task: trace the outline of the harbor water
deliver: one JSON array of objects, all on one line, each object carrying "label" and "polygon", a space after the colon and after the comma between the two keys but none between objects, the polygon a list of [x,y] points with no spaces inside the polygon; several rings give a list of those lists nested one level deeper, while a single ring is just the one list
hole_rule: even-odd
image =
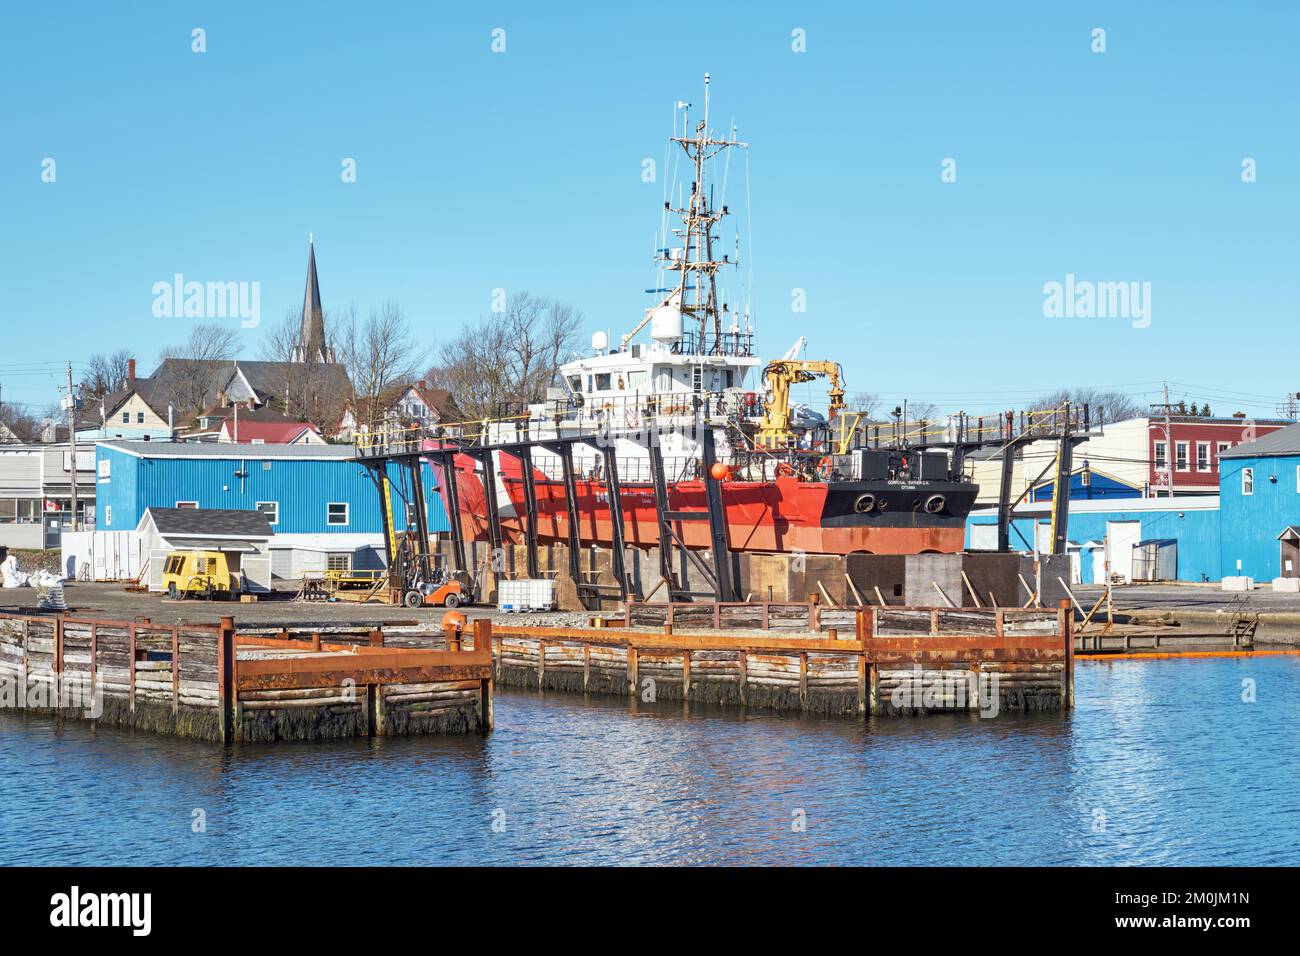
[{"label": "harbor water", "polygon": [[0,864],[137,865],[581,864],[1266,865],[1300,864],[1300,738],[1292,721],[1300,706],[1300,657],[1079,663],[1073,714],[852,719],[813,719],[511,691],[499,692],[492,736],[394,738],[229,748],[6,713],[0,717]]}]

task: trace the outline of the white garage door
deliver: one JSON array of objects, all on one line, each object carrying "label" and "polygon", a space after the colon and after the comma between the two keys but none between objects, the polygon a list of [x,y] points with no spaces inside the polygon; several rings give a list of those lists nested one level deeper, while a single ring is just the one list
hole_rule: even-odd
[{"label": "white garage door", "polygon": [[1133,548],[1141,539],[1141,523],[1137,521],[1119,521],[1107,523],[1107,557],[1112,575],[1117,575],[1126,583],[1131,582],[1133,575]]}]

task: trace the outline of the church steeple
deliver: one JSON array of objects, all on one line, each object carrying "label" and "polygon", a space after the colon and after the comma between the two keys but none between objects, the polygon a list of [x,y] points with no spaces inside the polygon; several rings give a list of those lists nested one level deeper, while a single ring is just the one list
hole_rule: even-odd
[{"label": "church steeple", "polygon": [[309,236],[309,255],[299,342],[294,348],[291,361],[300,363],[311,362],[329,363],[334,361],[332,350],[327,346],[324,329],[324,319],[319,289],[314,248],[314,236]]}]

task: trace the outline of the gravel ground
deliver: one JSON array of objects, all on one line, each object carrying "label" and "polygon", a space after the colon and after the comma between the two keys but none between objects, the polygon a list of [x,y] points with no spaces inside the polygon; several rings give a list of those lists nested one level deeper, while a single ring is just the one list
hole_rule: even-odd
[{"label": "gravel ground", "polygon": [[[75,613],[84,616],[131,620],[144,617],[157,622],[188,621],[213,624],[223,615],[233,615],[237,622],[252,624],[284,624],[299,628],[320,624],[426,623],[436,627],[445,612],[442,608],[407,609],[374,603],[324,602],[296,602],[289,591],[279,591],[254,603],[214,602],[199,600],[171,601],[159,594],[128,592],[122,584],[68,582],[65,586],[65,599]],[[1114,588],[1115,608],[1121,612],[1209,612],[1232,608],[1235,593],[1222,591],[1214,586],[1178,585],[1141,585]],[[493,607],[462,608],[469,618],[488,616],[498,623],[523,626],[585,626],[592,615],[586,612],[562,612],[517,614],[501,613]],[[1269,587],[1244,594],[1252,611],[1300,615],[1300,594],[1275,594]],[[0,609],[12,611],[34,610],[37,602],[36,588],[0,590]],[[1075,586],[1076,598],[1088,608],[1101,593],[1099,586]]]},{"label": "gravel ground", "polygon": [[[436,627],[445,613],[444,608],[418,608],[392,607],[376,603],[326,602],[300,602],[292,600],[292,592],[280,590],[253,603],[196,600],[172,601],[159,594],[130,592],[121,584],[69,582],[65,585],[65,599],[71,609],[80,616],[130,620],[146,617],[155,622],[188,621],[198,623],[215,623],[223,615],[233,615],[237,623],[260,624],[285,624],[300,628],[316,623],[325,624],[427,623]],[[503,614],[492,608],[461,608],[470,618],[488,616],[503,623],[525,625],[576,626],[586,624],[591,614],[561,612],[521,614]],[[37,603],[37,591],[33,588],[0,590],[0,609],[19,612],[34,609]]]},{"label": "gravel ground", "polygon": [[[1270,587],[1259,588],[1250,592],[1224,592],[1216,585],[1171,584],[1167,585],[1137,585],[1114,587],[1113,598],[1116,608],[1123,611],[1211,611],[1233,607],[1235,599],[1248,602],[1252,611],[1287,613],[1300,613],[1300,593],[1274,593]],[[1103,592],[1100,586],[1085,585],[1072,587],[1079,602],[1089,608]]]}]

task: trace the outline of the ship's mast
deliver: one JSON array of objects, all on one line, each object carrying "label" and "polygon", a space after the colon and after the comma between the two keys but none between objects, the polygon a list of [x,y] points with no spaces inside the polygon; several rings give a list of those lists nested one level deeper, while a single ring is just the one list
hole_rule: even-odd
[{"label": "ship's mast", "polygon": [[[704,74],[705,92],[703,118],[691,135],[689,124],[689,104],[685,105],[683,116],[683,135],[671,139],[680,145],[694,166],[694,177],[688,202],[682,208],[665,203],[666,208],[681,218],[683,249],[681,258],[665,257],[663,263],[666,268],[681,273],[674,293],[682,313],[697,323],[701,351],[707,339],[706,332],[712,325],[713,339],[707,351],[716,352],[723,351],[722,318],[717,292],[717,272],[721,267],[737,265],[728,255],[714,259],[714,226],[730,213],[726,204],[715,210],[706,180],[706,163],[724,150],[735,147],[747,148],[748,144],[736,140],[734,128],[729,139],[712,139],[709,129],[709,74]],[[693,295],[688,296],[688,283],[693,283]]]}]

